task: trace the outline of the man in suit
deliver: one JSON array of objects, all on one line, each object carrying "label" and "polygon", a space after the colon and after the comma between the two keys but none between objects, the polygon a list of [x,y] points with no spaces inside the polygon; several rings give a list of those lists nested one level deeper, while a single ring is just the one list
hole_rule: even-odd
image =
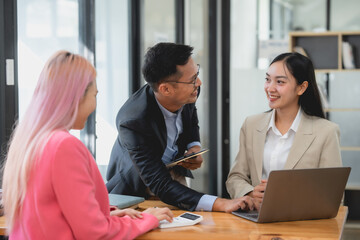
[{"label": "man in suit", "polygon": [[199,151],[201,147],[200,140],[197,113],[195,105],[200,89],[199,68],[191,57],[193,48],[185,45],[170,43],[160,43],[147,50],[142,71],[147,84],[131,96],[118,112],[116,122],[119,133],[112,150],[107,175],[107,188],[110,193],[133,195],[148,198],[152,196],[157,196],[165,203],[189,210],[222,211],[228,212],[241,208],[253,208],[252,198],[244,197],[232,200],[219,198],[194,191],[186,186],[185,176],[192,177],[190,170],[200,168],[203,160],[201,156],[188,160],[170,169],[166,168],[166,164],[183,155]]}]

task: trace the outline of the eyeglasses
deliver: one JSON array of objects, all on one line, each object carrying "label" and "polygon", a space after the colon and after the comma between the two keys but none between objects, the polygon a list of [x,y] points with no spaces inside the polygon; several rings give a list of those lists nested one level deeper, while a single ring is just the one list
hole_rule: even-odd
[{"label": "eyeglasses", "polygon": [[189,84],[193,84],[195,88],[196,82],[197,84],[197,79],[199,75],[200,68],[200,64],[197,64],[198,68],[198,70],[196,74],[193,78],[192,81],[188,82],[178,81],[165,81],[163,82],[178,83]]}]

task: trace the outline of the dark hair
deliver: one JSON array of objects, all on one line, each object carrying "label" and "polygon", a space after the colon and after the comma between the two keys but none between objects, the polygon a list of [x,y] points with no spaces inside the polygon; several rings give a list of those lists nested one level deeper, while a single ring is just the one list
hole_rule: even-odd
[{"label": "dark hair", "polygon": [[192,55],[193,47],[186,45],[171,43],[159,43],[149,49],[145,55],[142,70],[143,75],[147,83],[151,86],[154,91],[157,91],[157,87],[160,82],[177,73],[176,65],[185,65],[188,61],[191,55]]},{"label": "dark hair", "polygon": [[313,65],[310,59],[298,53],[283,53],[278,56],[272,61],[270,65],[274,63],[283,60],[284,64],[296,80],[298,85],[301,85],[304,81],[308,81],[308,86],[305,92],[300,96],[299,100],[299,104],[304,112],[308,115],[312,116],[316,116],[321,118],[325,118],[325,115],[323,109],[318,87],[316,81],[314,69]]}]

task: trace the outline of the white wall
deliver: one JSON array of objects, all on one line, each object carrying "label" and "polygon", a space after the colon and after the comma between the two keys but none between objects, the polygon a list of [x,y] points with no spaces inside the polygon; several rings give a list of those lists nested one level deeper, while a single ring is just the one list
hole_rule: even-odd
[{"label": "white wall", "polygon": [[359,31],[360,27],[360,1],[358,0],[332,0],[331,3],[330,23],[330,27],[332,31]]},{"label": "white wall", "polygon": [[263,89],[265,78],[266,70],[250,69],[232,69],[231,73],[230,94],[230,159],[231,165],[235,159],[237,153],[239,149],[239,136],[241,127],[246,117],[252,115],[260,113],[269,110],[264,90]]},{"label": "white wall", "polygon": [[256,1],[252,0],[242,0],[244,1],[232,0],[231,3],[231,49],[231,68],[239,69],[241,68],[243,69],[254,68],[256,64],[257,30],[257,25],[256,27],[257,19],[256,20],[257,12],[257,6]]},{"label": "white wall", "polygon": [[[233,162],[238,151],[240,129],[243,122],[246,117],[267,110],[266,100],[263,89],[263,85],[265,77],[265,70],[260,70],[256,68],[257,56],[257,1],[251,0],[242,0],[244,1],[233,0],[231,3],[231,52],[230,81],[230,162]],[[267,0],[261,0],[262,4],[268,6]],[[266,27],[260,29],[267,29]]]}]

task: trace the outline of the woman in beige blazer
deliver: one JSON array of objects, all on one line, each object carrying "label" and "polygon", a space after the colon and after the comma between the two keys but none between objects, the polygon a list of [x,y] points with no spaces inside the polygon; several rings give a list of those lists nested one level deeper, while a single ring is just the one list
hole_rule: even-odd
[{"label": "woman in beige blazer", "polygon": [[307,57],[297,53],[285,53],[276,57],[271,64],[266,74],[264,87],[271,111],[248,117],[243,124],[240,134],[240,147],[234,164],[229,174],[226,184],[228,192],[233,199],[247,195],[254,198],[258,208],[263,198],[269,172],[273,170],[327,167],[336,167],[342,165],[339,142],[340,131],[337,125],[325,119],[312,63]]}]

